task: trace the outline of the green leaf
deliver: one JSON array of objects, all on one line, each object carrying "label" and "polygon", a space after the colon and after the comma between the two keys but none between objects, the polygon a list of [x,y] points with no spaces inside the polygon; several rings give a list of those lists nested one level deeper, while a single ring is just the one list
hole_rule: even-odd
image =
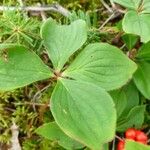
[{"label": "green leaf", "polygon": [[50,59],[51,59],[55,69],[57,70],[61,70],[64,65],[68,60],[68,58],[84,44],[87,38],[87,30],[85,21],[81,20],[77,20],[72,23],[69,25],[58,25],[54,20],[50,19],[48,19],[43,25],[41,30],[41,34],[44,41],[44,43],[47,48],[48,54]]},{"label": "green leaf", "polygon": [[93,84],[88,83],[79,81],[63,79],[59,79],[59,80],[56,86],[52,95],[51,102],[51,110],[56,122],[63,131],[69,136],[78,141],[95,150],[100,150],[104,143],[106,143],[112,140],[113,139],[115,134],[116,118],[116,112],[114,104],[112,99],[108,93],[104,90],[97,86]]},{"label": "green leaf", "polygon": [[115,2],[125,7],[130,9],[135,10],[138,12],[143,13],[150,13],[150,1],[148,0],[112,0]]},{"label": "green leaf", "polygon": [[117,123],[117,131],[123,131],[127,130],[127,129],[132,127],[139,128],[141,127],[144,121],[144,118],[145,106],[137,106],[132,109],[131,110],[127,116],[126,119],[122,120],[122,121]]},{"label": "green leaf", "polygon": [[122,37],[123,40],[129,50],[130,50],[134,47],[138,40],[138,37],[136,35],[130,34],[124,34]]},{"label": "green leaf", "polygon": [[144,96],[146,97],[144,98],[150,99],[150,77],[149,79],[150,72],[150,68],[149,70],[150,66],[150,63],[144,61],[140,61],[139,63],[138,61],[138,69],[135,73],[133,78],[136,85],[139,90],[143,95]]},{"label": "green leaf", "polygon": [[115,2],[127,8],[137,10],[140,4],[141,0],[112,0]]},{"label": "green leaf", "polygon": [[83,145],[67,136],[58,126],[55,122],[50,122],[52,123],[47,123],[43,125],[36,130],[36,133],[44,137],[44,138],[48,138],[46,139],[57,141],[59,145],[65,148],[70,150],[79,149],[84,147]]},{"label": "green leaf", "polygon": [[121,119],[124,117],[126,117],[130,110],[134,107],[138,105],[139,105],[139,92],[135,85],[133,81],[132,81],[124,87],[123,91],[125,92],[126,98],[127,101],[126,106],[120,118]]},{"label": "green leaf", "polygon": [[117,117],[118,119],[124,110],[126,106],[127,102],[126,96],[124,91],[121,89],[122,90],[118,90],[112,91],[110,93],[111,97],[112,97],[116,107],[117,113]]},{"label": "green leaf", "polygon": [[0,89],[2,91],[6,91],[14,89],[25,86],[36,81],[46,79],[52,76],[52,72],[50,70],[42,61],[36,54],[26,49],[25,47],[16,45],[7,45],[2,44],[0,46]]},{"label": "green leaf", "polygon": [[103,146],[103,150],[109,150],[109,143],[105,144]]},{"label": "green leaf", "polygon": [[150,146],[142,144],[138,142],[136,142],[132,140],[126,140],[125,144],[126,142],[125,146],[125,150],[150,150]]},{"label": "green leaf", "polygon": [[141,41],[145,43],[149,41],[150,41],[150,14],[140,14],[139,12],[139,14],[135,11],[128,11],[125,15],[123,21],[123,29],[126,33],[130,33],[138,35],[141,37]]},{"label": "green leaf", "polygon": [[128,81],[132,76],[136,69],[137,68],[135,63],[131,61],[128,57],[123,54],[120,49],[105,43],[94,43],[96,44],[91,44],[86,47],[77,57],[74,61],[69,67],[62,75],[67,76],[76,80],[84,81],[93,83],[107,90],[111,90],[116,89],[128,82]]},{"label": "green leaf", "polygon": [[142,45],[142,46],[138,52],[137,56],[135,57],[139,60],[150,61],[150,42],[147,43]]}]

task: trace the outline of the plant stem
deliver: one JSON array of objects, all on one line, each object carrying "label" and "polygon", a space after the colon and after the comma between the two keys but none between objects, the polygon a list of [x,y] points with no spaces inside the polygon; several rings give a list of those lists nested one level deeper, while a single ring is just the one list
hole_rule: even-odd
[{"label": "plant stem", "polygon": [[121,141],[123,141],[123,139],[116,135],[115,137]]},{"label": "plant stem", "polygon": [[115,137],[112,143],[112,150],[115,150]]}]

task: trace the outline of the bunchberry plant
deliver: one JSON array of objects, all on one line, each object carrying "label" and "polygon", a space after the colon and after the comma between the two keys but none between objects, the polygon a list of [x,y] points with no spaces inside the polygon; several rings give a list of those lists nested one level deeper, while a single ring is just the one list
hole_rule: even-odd
[{"label": "bunchberry plant", "polygon": [[[77,20],[68,25],[58,25],[53,19],[49,19],[42,25],[41,33],[48,55],[54,67],[50,68],[44,64],[40,58],[33,52],[28,50],[24,47],[19,45],[5,44],[0,45],[1,54],[0,65],[0,90],[5,91],[10,90],[28,85],[29,84],[40,80],[52,78],[56,81],[56,85],[53,91],[50,102],[50,109],[54,117],[56,123],[50,123],[40,128],[37,132],[43,134],[51,139],[59,139],[61,145],[68,148],[80,148],[86,146],[96,150],[102,149],[103,145],[113,139],[115,135],[117,117],[114,103],[107,91],[118,89],[129,81],[137,68],[136,64],[131,60],[119,49],[106,43],[93,43],[85,46],[84,44],[87,38],[87,28],[86,23],[82,20]],[[67,63],[68,59],[79,49],[83,49],[70,64]],[[67,144],[64,144],[65,139],[68,141],[69,136],[71,138]]]},{"label": "bunchberry plant", "polygon": [[134,75],[134,77],[133,78],[136,85],[142,94],[148,99],[150,99],[150,81],[148,75],[150,73],[149,71],[150,63],[149,65],[150,55],[150,49],[149,51],[150,43],[150,35],[149,37],[150,31],[150,1],[148,0],[130,0],[126,1],[120,0],[115,0],[113,1],[127,8],[127,11],[123,19],[122,26],[123,26],[123,30],[127,33],[130,33],[138,35],[141,37],[141,42],[143,42],[146,44],[143,44],[135,56],[135,60],[138,65],[138,69]]},{"label": "bunchberry plant", "polygon": [[126,33],[130,33],[138,35],[141,37],[141,41],[145,43],[149,41],[150,41],[150,22],[150,1],[148,0],[112,0],[115,2],[121,5],[126,8],[127,8],[127,11],[124,17],[123,22],[123,29]]}]

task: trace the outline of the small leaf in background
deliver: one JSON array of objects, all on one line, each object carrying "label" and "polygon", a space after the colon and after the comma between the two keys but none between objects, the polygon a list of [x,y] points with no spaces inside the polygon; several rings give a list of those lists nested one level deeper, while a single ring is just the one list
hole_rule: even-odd
[{"label": "small leaf in background", "polygon": [[135,34],[140,36],[141,37],[141,41],[145,43],[149,41],[150,41],[150,14],[144,14],[140,13],[142,14],[135,12],[137,11],[129,11],[125,14],[122,24],[123,22],[123,30],[127,33]]},{"label": "small leaf in background", "polygon": [[126,96],[126,102],[127,100],[126,106],[122,114],[119,119],[121,119],[127,116],[127,115],[132,108],[138,105],[139,105],[139,92],[133,81],[132,81],[129,83],[124,87],[123,88],[124,91]]},{"label": "small leaf in background", "polygon": [[122,37],[123,42],[124,42],[129,50],[130,50],[134,47],[138,40],[138,39],[137,35],[131,34],[124,34]]},{"label": "small leaf in background", "polygon": [[25,86],[36,81],[37,81],[49,78],[52,76],[52,72],[51,72],[49,67],[45,65],[42,61],[35,53],[28,50],[24,47],[23,46],[2,44],[1,46],[0,44],[0,80],[0,91],[6,91],[11,90]]},{"label": "small leaf in background", "polygon": [[122,89],[120,90],[111,91],[110,94],[113,99],[113,101],[114,101],[117,112],[117,117],[118,119],[126,107],[127,101],[125,93]]},{"label": "small leaf in background", "polygon": [[137,10],[140,4],[141,0],[112,0],[115,2],[125,7],[130,9]]},{"label": "small leaf in background", "polygon": [[149,78],[150,72],[150,62],[143,61],[139,61],[138,64],[138,68],[133,77],[135,83],[140,92],[142,93],[145,98],[150,99],[150,76]]},{"label": "small leaf in background", "polygon": [[145,14],[148,13],[146,14],[150,13],[150,1],[148,0],[112,0],[115,2],[123,6],[124,7],[125,7],[129,9],[134,10],[138,12],[145,13]]},{"label": "small leaf in background", "polygon": [[55,122],[50,122],[52,123],[47,123],[36,129],[36,133],[50,140],[57,141],[59,145],[65,148],[70,150],[79,149],[84,147],[83,145],[67,136],[58,126]]},{"label": "small leaf in background", "polygon": [[108,142],[112,140],[113,139],[115,134],[116,118],[116,112],[114,104],[112,99],[108,93],[104,90],[97,86],[93,84],[79,81],[63,79],[59,79],[59,80],[55,88],[51,98],[51,110],[56,122],[59,126],[67,135],[91,148],[95,150],[98,150],[102,148],[103,144]]},{"label": "small leaf in background", "polygon": [[150,150],[150,146],[149,145],[145,145],[134,141],[132,140],[126,140],[125,144],[126,142],[125,146],[125,150]]},{"label": "small leaf in background", "polygon": [[126,118],[126,119],[121,120],[123,121],[118,122],[117,127],[117,131],[123,131],[127,130],[127,129],[132,127],[139,128],[141,127],[144,121],[145,106],[144,106],[140,105],[142,106],[137,106],[131,109],[129,113]]},{"label": "small leaf in background", "polygon": [[109,143],[105,144],[103,146],[103,150],[109,150]]},{"label": "small leaf in background", "polygon": [[66,62],[67,62],[69,57],[82,46],[85,42],[87,38],[87,29],[85,21],[84,21],[80,19],[73,22],[69,25],[58,25],[54,20],[50,19],[48,19],[43,25],[41,30],[41,34],[44,41],[45,46],[47,47],[47,51],[50,59],[51,59],[55,69],[57,70],[61,70]]},{"label": "small leaf in background", "polygon": [[95,43],[87,46],[76,58],[73,62],[63,74],[65,76],[71,77],[72,78],[76,80],[90,82],[95,84],[109,91],[110,90],[116,89],[122,86],[128,82],[132,77],[132,75],[135,71],[137,68],[136,64],[132,61],[125,55],[121,51],[121,50],[115,47],[105,43]]},{"label": "small leaf in background", "polygon": [[93,28],[97,27],[98,23],[98,17],[96,12],[84,12],[83,10],[80,10],[76,11],[72,11],[71,15],[69,17],[70,22],[72,22],[76,20],[81,19],[85,21],[87,25],[88,28],[91,29],[89,28]]},{"label": "small leaf in background", "polygon": [[139,50],[136,57],[138,60],[150,61],[150,42],[147,43],[142,45],[142,46]]}]

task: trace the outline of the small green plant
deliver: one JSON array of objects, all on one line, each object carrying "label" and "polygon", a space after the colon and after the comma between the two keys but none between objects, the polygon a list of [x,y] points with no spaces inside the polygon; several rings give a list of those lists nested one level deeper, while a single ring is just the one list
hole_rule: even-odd
[{"label": "small green plant", "polygon": [[4,43],[12,43],[22,44],[28,46],[33,47],[36,45],[36,41],[39,41],[40,37],[38,33],[40,25],[40,23],[35,17],[35,19],[27,17],[27,14],[25,18],[25,13],[22,13],[18,11],[12,11],[6,10],[6,12],[5,10],[1,16],[0,25],[0,30],[4,32],[2,32],[0,33],[0,37],[3,42],[4,40]]},{"label": "small green plant", "polygon": [[149,41],[150,41],[150,35],[149,37],[150,31],[150,27],[149,29],[150,23],[150,4],[149,0],[125,0],[127,1],[121,0],[112,0],[115,2],[127,8],[127,11],[124,17],[123,22],[123,29],[125,32],[135,34],[140,36],[141,37],[141,41],[145,43]]},{"label": "small green plant", "polygon": [[[150,30],[150,5],[149,0],[114,0],[112,1],[119,4],[128,9],[118,29],[112,25],[110,29],[115,29],[122,37],[116,45],[125,44],[120,48],[99,41],[108,41],[109,37],[105,40],[102,35],[105,28],[99,28],[97,12],[90,13],[79,10],[78,12],[73,11],[72,15],[66,19],[58,18],[59,22],[63,22],[65,25],[58,24],[54,19],[47,19],[43,24],[41,28],[41,37],[47,53],[43,53],[47,61],[41,59],[36,53],[28,49],[36,49],[35,43],[39,40],[38,30],[40,22],[24,17],[23,13],[9,12],[4,12],[1,21],[1,30],[6,32],[1,32],[1,39],[4,43],[0,45],[0,91],[1,101],[6,102],[0,105],[0,131],[2,135],[0,135],[0,142],[4,143],[8,143],[10,137],[9,128],[12,120],[16,122],[20,127],[20,142],[24,150],[35,149],[47,150],[50,149],[67,149],[71,150],[78,149],[107,150],[115,147],[119,150],[150,150],[148,135],[145,134],[149,127],[150,119],[149,109],[150,89],[150,81],[149,77],[150,71],[150,40],[149,36]],[[25,101],[26,97],[22,96],[23,92],[9,91],[32,84],[26,92],[28,99],[27,101],[34,100],[34,97],[28,96],[27,92],[31,89],[30,94],[35,92],[33,86],[38,81],[45,84],[39,85],[38,90],[46,84],[49,88],[48,92],[41,101],[46,103],[36,106],[37,112],[31,112],[31,105],[35,103],[27,102],[30,106],[24,106],[20,100]],[[68,7],[76,9],[86,2],[85,1],[71,2]],[[45,119],[43,115],[49,107],[52,114],[47,114]],[[37,136],[34,138],[35,133],[45,138],[36,140]],[[22,135],[28,135],[22,142]],[[11,104],[12,110],[6,107]],[[51,100],[47,105],[47,99]],[[116,138],[120,139],[115,142]],[[8,120],[8,115],[11,119]]]},{"label": "small green plant", "polygon": [[[40,58],[34,53],[22,46],[10,44],[2,44],[0,47],[0,51],[6,51],[7,57],[7,61],[1,57],[0,63],[1,67],[0,82],[0,89],[4,91],[15,89],[27,85],[36,81],[50,78],[54,81],[56,81],[56,85],[52,94],[50,102],[50,108],[56,122],[55,126],[48,124],[50,130],[55,131],[50,128],[55,128],[57,129],[53,136],[50,134],[47,135],[51,139],[57,139],[56,135],[59,131],[60,134],[66,134],[63,139],[60,139],[61,145],[63,145],[65,138],[71,138],[67,144],[71,148],[78,148],[82,142],[82,147],[87,146],[93,149],[98,150],[103,147],[103,145],[113,139],[115,135],[117,118],[114,103],[107,91],[116,89],[122,86],[128,82],[137,68],[136,64],[132,61],[117,48],[105,43],[95,43],[87,45],[80,53],[70,65],[67,62],[70,56],[71,56],[86,42],[87,36],[87,27],[85,21],[81,20],[77,20],[68,25],[58,25],[53,19],[49,19],[42,25],[41,33],[44,43],[47,49],[48,55],[52,62],[54,68],[50,68],[44,64]],[[46,135],[43,129],[41,134]],[[44,126],[40,128],[46,128]]]}]

